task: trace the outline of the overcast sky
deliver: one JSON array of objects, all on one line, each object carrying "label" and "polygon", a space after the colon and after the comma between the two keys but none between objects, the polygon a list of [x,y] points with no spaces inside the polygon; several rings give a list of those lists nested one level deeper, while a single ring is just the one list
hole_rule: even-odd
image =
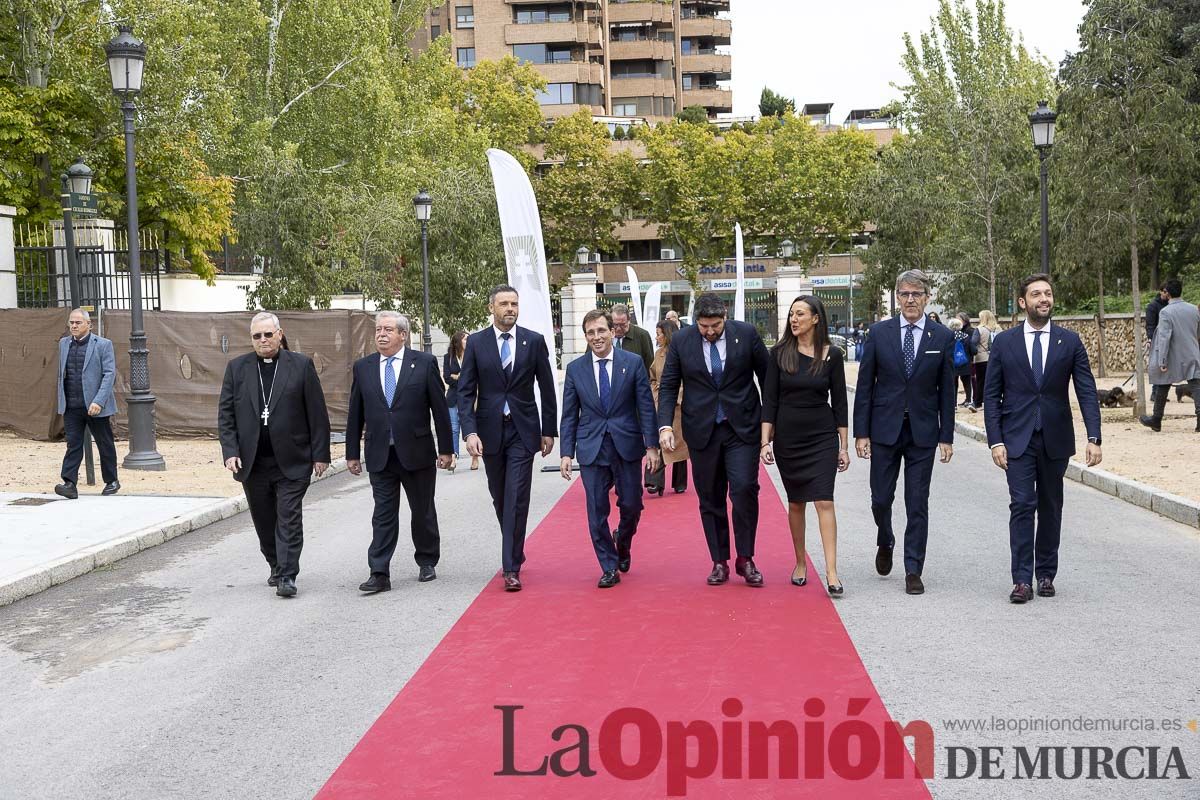
[{"label": "overcast sky", "polygon": [[[906,82],[900,63],[905,31],[916,37],[931,27],[930,18],[937,10],[937,0],[733,0],[730,14],[733,23],[732,58],[734,113],[739,116],[757,115],[760,92],[765,85],[796,101],[798,110],[804,103],[833,102],[833,122],[840,123],[851,109],[878,107],[900,95],[890,84]],[[1027,47],[1041,52],[1057,65],[1066,53],[1077,49],[1077,29],[1085,8],[1080,0],[1006,0],[1007,25],[1024,40]]]}]

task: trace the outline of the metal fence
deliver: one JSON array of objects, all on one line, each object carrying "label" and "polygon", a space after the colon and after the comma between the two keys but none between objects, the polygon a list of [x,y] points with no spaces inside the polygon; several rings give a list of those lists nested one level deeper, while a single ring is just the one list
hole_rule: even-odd
[{"label": "metal fence", "polygon": [[[115,231],[110,246],[83,246],[75,248],[81,297],[75,300],[71,299],[66,247],[54,244],[53,229],[49,226],[20,226],[17,231],[19,244],[15,248],[18,308],[33,308],[87,306],[112,310],[128,310],[131,305],[131,288],[128,241],[123,231]],[[146,231],[140,238],[142,310],[159,310],[161,306],[161,277],[164,254],[153,231]]]}]

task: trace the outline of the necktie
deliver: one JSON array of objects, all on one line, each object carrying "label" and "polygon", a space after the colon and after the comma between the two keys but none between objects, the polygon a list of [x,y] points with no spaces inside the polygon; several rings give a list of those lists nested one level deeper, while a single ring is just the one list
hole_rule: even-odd
[{"label": "necktie", "polygon": [[601,359],[599,362],[599,395],[601,406],[606,412],[609,408],[610,396],[610,382],[607,370],[608,359]]},{"label": "necktie", "polygon": [[[500,355],[503,368],[507,376],[511,378],[513,361],[510,344],[511,334],[504,332],[501,336],[502,341]],[[506,415],[510,414],[510,408],[506,400],[502,411]]]},{"label": "necktie", "polygon": [[623,350],[623,337],[618,337],[614,339],[615,345],[617,350]]},{"label": "necktie", "polygon": [[911,377],[914,371],[915,365],[915,340],[914,336],[915,324],[907,324],[903,347],[903,354],[906,376]]},{"label": "necktie", "polygon": [[[723,373],[723,367],[717,344],[715,343],[709,343],[710,359],[710,371],[714,382],[719,388]],[[719,424],[725,421],[726,417],[718,397],[716,413],[716,423]]]},{"label": "necktie", "polygon": [[386,359],[384,379],[384,389],[385,399],[388,405],[391,406],[394,398],[396,386],[396,378],[392,367],[395,357],[393,356]]},{"label": "necktie", "polygon": [[[1034,341],[1032,351],[1032,369],[1036,386],[1040,391],[1042,384],[1044,375],[1043,356],[1043,351],[1040,339],[1043,331],[1034,331]],[[1041,430],[1040,407],[1040,398],[1034,408],[1034,431]]]}]

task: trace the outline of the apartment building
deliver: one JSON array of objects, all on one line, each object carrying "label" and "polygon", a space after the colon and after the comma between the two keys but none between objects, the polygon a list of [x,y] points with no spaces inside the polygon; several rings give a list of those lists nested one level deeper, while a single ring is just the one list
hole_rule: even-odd
[{"label": "apartment building", "polygon": [[664,120],[689,106],[702,106],[711,118],[732,112],[732,91],[724,86],[731,78],[731,59],[724,49],[731,43],[730,0],[573,0],[566,2],[515,0],[450,0],[427,13],[426,25],[413,44],[419,50],[441,35],[450,35],[452,50],[460,67],[469,68],[481,61],[512,55],[535,66],[549,84],[538,98],[548,119],[568,115],[584,107],[599,115]]}]

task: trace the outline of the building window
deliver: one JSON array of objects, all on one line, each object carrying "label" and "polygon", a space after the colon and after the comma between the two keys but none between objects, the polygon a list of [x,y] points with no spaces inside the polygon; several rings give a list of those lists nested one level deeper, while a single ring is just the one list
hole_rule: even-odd
[{"label": "building window", "polygon": [[465,48],[457,48],[457,65],[461,68],[471,68],[475,66],[476,62],[476,51],[474,47],[467,47]]},{"label": "building window", "polygon": [[456,12],[456,27],[460,29],[474,29],[474,13],[473,6],[457,6],[455,10]]},{"label": "building window", "polygon": [[547,60],[547,46],[544,44],[519,44],[513,46],[513,54],[519,62],[523,63],[540,64],[545,64]]},{"label": "building window", "polygon": [[638,116],[638,111],[636,102],[622,102],[614,101],[613,112],[613,116],[626,116],[631,117]]},{"label": "building window", "polygon": [[693,76],[689,74],[682,75],[682,88],[685,90],[689,90],[693,89]]},{"label": "building window", "polygon": [[681,39],[681,53],[684,55],[691,54],[693,50],[693,40],[689,39]]},{"label": "building window", "polygon": [[571,104],[575,103],[575,84],[571,83],[550,83],[544,91],[540,92],[536,95],[539,105],[545,105]]},{"label": "building window", "polygon": [[514,9],[514,21],[518,24],[535,24],[551,22],[571,22],[571,5],[547,5],[545,6],[532,6]]},{"label": "building window", "polygon": [[431,40],[437,39],[441,34],[441,27],[438,25],[431,25]]}]

